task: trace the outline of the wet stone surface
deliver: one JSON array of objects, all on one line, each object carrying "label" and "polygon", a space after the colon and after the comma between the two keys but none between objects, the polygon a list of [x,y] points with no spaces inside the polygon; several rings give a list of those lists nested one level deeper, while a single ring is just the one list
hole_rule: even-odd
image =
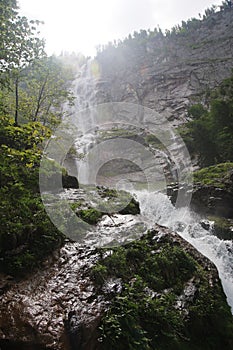
[{"label": "wet stone surface", "polygon": [[[74,320],[71,316],[75,312],[78,321],[82,323],[82,327],[87,326],[87,330],[92,328],[92,323],[96,328],[96,323],[103,309],[105,302],[99,298],[95,298],[94,287],[91,281],[86,275],[86,270],[96,261],[96,255],[93,249],[85,247],[81,247],[75,243],[67,243],[57,254],[59,255],[52,266],[45,266],[44,271],[38,271],[30,277],[23,281],[16,284],[1,296],[0,339],[21,342],[24,344],[23,350],[30,343],[43,345],[51,349],[69,349],[69,344],[68,335],[66,331],[67,322],[72,322],[74,325]],[[86,331],[85,335],[87,339],[91,335]]]}]

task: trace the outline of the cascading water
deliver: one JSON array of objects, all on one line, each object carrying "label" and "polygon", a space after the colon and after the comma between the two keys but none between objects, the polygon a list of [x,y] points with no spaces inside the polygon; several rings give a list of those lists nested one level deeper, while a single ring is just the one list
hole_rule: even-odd
[{"label": "cascading water", "polygon": [[147,223],[149,227],[153,227],[154,222],[165,226],[175,231],[204,255],[210,259],[217,267],[228,302],[233,311],[233,241],[224,241],[213,235],[211,228],[207,230],[202,227],[200,223],[200,218],[188,208],[182,208],[176,209],[171,203],[168,197],[161,193],[142,191],[137,191],[136,196],[140,203],[142,218],[143,216],[143,221]]},{"label": "cascading water", "polygon": [[[133,186],[128,190],[136,196],[140,204],[141,214],[136,217],[126,216],[123,219],[120,215],[116,215],[112,218],[107,216],[94,228],[92,232],[87,232],[86,238],[87,244],[96,245],[108,245],[117,240],[120,244],[137,237],[137,233],[142,235],[148,228],[152,228],[155,223],[165,226],[175,231],[204,255],[210,259],[217,267],[228,302],[233,312],[233,241],[223,241],[214,235],[210,227],[208,230],[203,228],[200,222],[201,219],[187,207],[175,208],[166,194],[149,190],[135,190]],[[90,61],[85,66],[80,80],[80,76],[75,88],[77,95],[82,88],[81,98],[80,95],[75,106],[76,111],[89,106],[95,104],[95,89],[91,72],[91,63]],[[84,133],[75,143],[78,154],[86,154],[95,146],[97,137],[97,125],[92,124],[89,133]],[[79,181],[84,184],[88,184],[88,172],[89,174],[88,162],[85,164],[81,157],[77,160],[77,164],[79,175]],[[170,170],[173,177],[176,176],[176,167],[171,161],[167,153],[162,150],[158,150],[157,155]],[[175,135],[172,146],[178,157],[182,156]],[[80,129],[82,130],[82,124],[85,124],[85,120],[79,120]],[[82,173],[79,172],[82,165]]]}]

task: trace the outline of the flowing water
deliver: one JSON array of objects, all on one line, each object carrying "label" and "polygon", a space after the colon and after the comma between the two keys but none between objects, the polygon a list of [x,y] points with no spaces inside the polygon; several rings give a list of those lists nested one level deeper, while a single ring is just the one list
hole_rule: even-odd
[{"label": "flowing water", "polygon": [[[136,216],[128,215],[106,215],[97,226],[87,233],[86,238],[86,243],[92,246],[98,245],[103,246],[114,244],[116,243],[121,244],[138,237],[143,234],[156,223],[167,227],[176,232],[195,247],[200,252],[211,260],[217,267],[228,302],[233,312],[233,242],[220,239],[213,234],[211,227],[208,230],[203,228],[200,222],[201,218],[187,207],[179,208],[174,207],[166,194],[160,191],[136,190],[134,186],[128,186],[126,180],[126,189],[136,197],[140,204],[141,214]],[[93,103],[94,99],[93,95],[94,91],[93,79],[90,75],[90,61],[85,68],[86,70],[76,86],[77,95],[82,88],[83,102],[80,104],[80,95],[78,101],[77,110],[86,105]],[[83,135],[76,143],[76,148],[78,153],[86,154],[95,146],[96,140],[96,129]],[[88,176],[89,168],[87,163],[82,170],[82,174],[79,173],[79,181],[84,184],[88,183]],[[171,162],[166,153],[160,150],[157,154],[162,154],[166,160],[172,174],[176,170],[172,169]],[[101,178],[102,182],[100,185],[111,186],[111,182],[107,181],[108,176]],[[77,162],[78,173],[84,160],[80,159]],[[72,197],[71,192],[66,191],[66,198]],[[127,174],[122,174],[122,179],[127,180]],[[80,126],[82,129],[82,123],[86,122],[79,119]],[[73,200],[79,196],[78,192],[74,195]],[[113,188],[116,185],[113,180]],[[119,183],[119,176],[117,180]]]},{"label": "flowing water", "polygon": [[149,193],[146,191],[141,191],[136,194],[140,204],[143,221],[147,223],[149,226],[153,226],[154,222],[167,227],[175,231],[205,256],[209,258],[217,267],[228,302],[233,312],[233,242],[231,241],[221,240],[212,233],[211,225],[209,231],[203,228],[200,223],[200,218],[188,208],[182,208],[178,209],[173,206],[167,196],[161,193]]}]

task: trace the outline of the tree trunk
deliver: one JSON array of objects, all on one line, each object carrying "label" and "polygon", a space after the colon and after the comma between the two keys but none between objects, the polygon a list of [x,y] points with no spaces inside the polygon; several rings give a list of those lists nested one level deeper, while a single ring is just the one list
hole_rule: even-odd
[{"label": "tree trunk", "polygon": [[43,96],[47,82],[48,78],[48,75],[47,75],[43,84],[42,85],[41,89],[40,89],[38,98],[37,103],[37,105],[35,113],[33,120],[33,121],[37,121],[38,114],[39,114],[42,101]]},{"label": "tree trunk", "polygon": [[15,80],[15,124],[14,122],[15,126],[18,126],[18,118],[19,102],[19,93],[18,89],[19,81],[19,77],[17,76]]}]

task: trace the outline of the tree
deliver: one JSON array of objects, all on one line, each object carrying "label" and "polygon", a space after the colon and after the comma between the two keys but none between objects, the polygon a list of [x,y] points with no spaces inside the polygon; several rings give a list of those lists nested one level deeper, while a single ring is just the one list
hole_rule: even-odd
[{"label": "tree", "polygon": [[15,124],[18,125],[19,99],[19,84],[22,71],[31,63],[36,59],[45,55],[44,48],[44,41],[38,37],[39,32],[37,28],[40,23],[39,21],[30,21],[24,16],[22,17],[18,14],[16,0],[2,0],[0,7],[0,27],[1,25],[0,50],[1,54],[0,59],[0,69],[1,77],[0,81],[1,85],[5,86],[9,85],[9,80],[13,79],[14,83],[15,101]]},{"label": "tree", "polygon": [[192,106],[189,111],[190,114],[193,118],[193,120],[186,124],[185,128],[182,131],[184,138],[191,153],[199,155],[199,161],[201,166],[207,166],[226,161],[233,161],[233,75],[232,77],[223,81],[219,88],[213,91],[210,95],[210,110],[205,109],[201,104]]},{"label": "tree", "polygon": [[71,105],[73,101],[74,97],[71,91],[71,84],[74,78],[74,72],[71,67],[65,64],[62,58],[53,56],[51,57],[46,57],[35,61],[24,70],[24,79],[20,87],[21,101],[19,105],[19,109],[22,115],[23,116],[32,121],[39,121],[46,125],[50,124],[51,125],[57,122],[61,116],[62,106],[66,101]]}]

